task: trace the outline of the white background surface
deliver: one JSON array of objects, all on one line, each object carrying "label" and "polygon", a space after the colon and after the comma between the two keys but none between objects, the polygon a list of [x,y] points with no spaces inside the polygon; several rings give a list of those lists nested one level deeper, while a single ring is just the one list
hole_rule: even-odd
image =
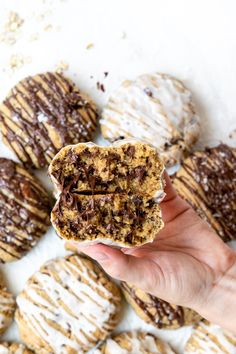
[{"label": "white background surface", "polygon": [[[58,63],[62,60],[69,64],[69,68],[65,73],[70,77],[83,89],[88,92],[101,107],[106,101],[110,91],[116,87],[122,79],[133,78],[139,74],[155,71],[170,73],[181,79],[193,92],[198,112],[201,118],[202,133],[197,148],[207,145],[213,146],[222,141],[236,146],[236,23],[235,18],[236,4],[234,0],[84,0],[40,0],[0,0],[0,33],[10,10],[18,12],[24,20],[17,42],[12,47],[0,42],[0,99],[4,98],[11,86],[26,75],[55,69]],[[57,237],[51,228],[35,248],[23,259],[14,263],[1,266],[10,290],[17,295],[30,275],[45,261],[56,256],[64,254],[63,242]],[[181,352],[191,329],[186,328],[175,331],[158,331],[139,320],[128,308],[118,329],[145,328],[168,340]],[[9,59],[15,54],[26,59],[27,63],[21,69],[13,71],[9,67]],[[4,337],[12,340],[18,338],[16,328],[13,326]],[[0,141],[0,156],[14,157]],[[98,91],[96,85],[97,80],[105,85],[106,93]],[[38,40],[30,41],[31,35],[38,35]],[[94,43],[92,49],[85,49],[90,43]],[[109,72],[108,78],[104,78],[104,71]],[[44,176],[44,181],[48,186],[48,182]],[[48,24],[52,28],[47,31]],[[232,132],[232,138],[228,137]]]}]

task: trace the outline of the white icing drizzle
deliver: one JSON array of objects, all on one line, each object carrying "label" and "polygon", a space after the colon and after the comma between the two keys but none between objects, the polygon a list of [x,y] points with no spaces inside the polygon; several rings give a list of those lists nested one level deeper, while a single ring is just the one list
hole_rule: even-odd
[{"label": "white icing drizzle", "polygon": [[218,354],[216,353],[223,354],[221,353],[228,354],[236,354],[236,336],[229,332],[224,330],[217,325],[209,324],[202,322],[200,322],[193,332],[185,347],[184,354],[196,353],[201,354],[211,353]]},{"label": "white icing drizzle", "polygon": [[[68,353],[68,348],[72,348],[76,351],[88,349],[97,341],[95,333],[98,328],[105,335],[109,333],[111,326],[115,325],[110,318],[116,311],[116,307],[110,300],[119,302],[119,298],[115,298],[103,285],[90,278],[96,275],[93,271],[88,269],[83,261],[77,255],[72,257],[76,261],[76,265],[72,264],[69,260],[63,259],[52,261],[46,264],[46,269],[50,269],[50,274],[46,274],[47,271],[42,270],[34,275],[34,281],[28,283],[23,294],[20,294],[17,299],[20,312],[27,324],[35,332],[58,354]],[[56,326],[50,324],[54,322]],[[62,332],[65,331],[66,335]]]},{"label": "white icing drizzle", "polygon": [[[129,344],[128,349],[124,348],[117,342],[116,337],[113,339],[108,339],[105,344],[105,353],[108,354],[147,354],[145,353],[152,354],[174,354],[173,350],[170,347],[167,343],[165,343],[151,335],[145,334],[144,338],[141,337],[138,332],[129,332],[121,334],[122,339],[124,339],[124,342]],[[102,352],[98,349],[92,354],[99,354]]]},{"label": "white icing drizzle", "polygon": [[[163,152],[165,143],[172,145],[172,139],[183,139],[186,146],[190,147],[199,134],[199,118],[194,112],[191,92],[178,80],[168,75],[164,74],[153,73],[139,76],[135,81],[124,81],[118,89],[111,95],[107,104],[103,111],[100,122],[102,126],[102,131],[105,137],[112,141],[122,136],[129,138],[134,136],[139,139],[155,146],[161,152]],[[175,159],[178,161],[182,154],[179,148],[175,153]]]}]

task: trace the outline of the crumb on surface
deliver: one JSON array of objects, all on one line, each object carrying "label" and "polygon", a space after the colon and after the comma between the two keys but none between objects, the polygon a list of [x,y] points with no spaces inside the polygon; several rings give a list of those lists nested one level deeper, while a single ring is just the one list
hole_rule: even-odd
[{"label": "crumb on surface", "polygon": [[66,62],[62,60],[57,64],[56,68],[56,72],[58,73],[62,73],[67,70],[68,70],[69,66],[70,65]]},{"label": "crumb on surface", "polygon": [[89,43],[86,47],[87,50],[91,49],[95,46],[94,45],[93,43]]},{"label": "crumb on surface", "polygon": [[105,92],[105,87],[103,83],[100,83],[99,80],[96,84],[98,90],[101,90],[99,91]]},{"label": "crumb on surface", "polygon": [[3,27],[3,31],[0,34],[0,42],[4,43],[8,45],[12,45],[15,44],[18,38],[20,29],[24,23],[24,19],[21,18],[17,12],[11,11],[10,11],[8,15],[7,21]]},{"label": "crumb on surface", "polygon": [[8,65],[11,71],[13,71],[17,70],[21,68],[25,65],[31,62],[31,58],[30,57],[26,57],[20,54],[14,54],[12,55],[11,56]]}]

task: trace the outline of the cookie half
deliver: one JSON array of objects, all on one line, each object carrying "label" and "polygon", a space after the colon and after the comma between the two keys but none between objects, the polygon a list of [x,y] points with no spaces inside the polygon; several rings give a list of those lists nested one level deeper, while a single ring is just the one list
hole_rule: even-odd
[{"label": "cookie half", "polygon": [[224,241],[228,241],[236,239],[236,203],[236,149],[221,143],[219,146],[212,148],[207,148],[203,151],[195,152],[184,161],[180,169],[176,174],[173,180],[174,186],[180,195],[193,207],[200,217],[207,221],[210,225]]},{"label": "cookie half", "polygon": [[13,151],[24,164],[31,167],[40,168],[48,166],[54,156],[63,146],[91,140],[92,135],[95,130],[98,115],[95,105],[88,96],[80,92],[70,80],[59,73],[49,72],[28,77],[19,82],[10,92],[0,107],[0,126],[5,144],[10,147]]},{"label": "cookie half", "polygon": [[[14,315],[16,305],[15,300],[12,294],[6,290],[8,289],[1,285],[0,290],[0,334],[3,334],[8,327],[9,327],[12,322]],[[1,349],[0,352],[1,354]]]},{"label": "cookie half", "polygon": [[51,221],[58,234],[63,238],[75,240],[81,242],[100,242],[131,247],[153,241],[163,225],[160,208],[158,203],[164,196],[162,176],[164,167],[155,148],[141,142],[136,141],[130,142],[123,141],[107,147],[103,147],[90,143],[65,147],[56,155],[49,167],[49,173],[59,193],[57,202],[51,214]]},{"label": "cookie half", "polygon": [[100,349],[95,350],[94,354],[128,354],[173,354],[175,353],[169,345],[169,344],[156,337],[152,334],[143,332],[138,332],[134,331],[132,332],[124,332],[112,337],[112,338],[107,339]]},{"label": "cookie half", "polygon": [[119,319],[121,298],[119,290],[116,285],[112,283],[102,270],[93,262],[77,255],[73,255],[65,258],[59,258],[48,262],[37,272],[29,279],[23,291],[18,295],[17,300],[18,309],[16,314],[16,318],[19,328],[21,338],[26,345],[37,353],[43,354],[56,353],[74,354],[81,353],[85,353],[94,346],[97,342],[106,338],[115,327]]},{"label": "cookie half", "polygon": [[100,120],[102,133],[105,138],[112,142],[121,138],[129,138],[133,137],[144,141],[155,146],[158,150],[166,166],[170,166],[179,162],[186,155],[198,138],[200,131],[199,118],[196,114],[191,92],[184,86],[182,82],[171,76],[166,74],[153,73],[142,75],[132,81],[128,80],[124,81],[121,85],[110,97],[102,113],[102,119]]},{"label": "cookie half", "polygon": [[18,343],[12,343],[2,342],[4,343],[0,343],[0,354],[33,354],[33,352],[27,348],[24,344]]},{"label": "cookie half", "polygon": [[184,354],[189,354],[193,353],[202,354],[208,353],[211,354],[220,354],[224,353],[231,354],[236,354],[236,336],[228,331],[224,330],[218,326],[210,323],[206,321],[202,321],[194,328],[192,333],[186,345],[184,350]]},{"label": "cookie half", "polygon": [[137,288],[132,285],[122,281],[122,289],[124,294],[127,301],[132,307],[140,318],[141,318],[146,322],[158,328],[165,329],[175,329],[184,326],[192,324],[201,320],[201,316],[194,311],[190,309],[180,306],[172,304],[160,299]]},{"label": "cookie half", "polygon": [[50,224],[50,201],[47,192],[36,178],[31,174],[21,165],[9,159],[4,158],[0,158],[0,261],[5,262],[14,261],[21,258],[24,255],[34,246],[39,239],[47,230]]}]

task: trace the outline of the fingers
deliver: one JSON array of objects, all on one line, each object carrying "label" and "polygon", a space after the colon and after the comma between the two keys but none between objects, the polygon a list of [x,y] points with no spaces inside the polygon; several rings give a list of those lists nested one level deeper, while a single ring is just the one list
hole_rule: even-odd
[{"label": "fingers", "polygon": [[131,255],[125,254],[120,250],[101,244],[90,246],[85,247],[77,246],[78,251],[82,252],[97,261],[108,274],[113,277],[120,280],[125,281],[145,290],[150,291],[151,287],[153,290],[153,284],[159,282],[158,276],[155,271],[156,271],[156,266],[154,262],[144,257],[142,258],[138,258]]},{"label": "fingers", "polygon": [[164,178],[166,183],[165,187],[165,191],[166,195],[163,201],[164,202],[166,202],[170,200],[175,198],[177,195],[177,194],[173,186],[170,178],[168,174],[165,169],[164,174]]},{"label": "fingers", "polygon": [[166,196],[160,205],[162,212],[163,220],[165,224],[169,223],[175,219],[176,219],[181,215],[186,212],[191,208],[189,204],[180,197],[175,190],[168,175],[166,171],[165,170],[165,175],[166,186],[165,190]]}]

